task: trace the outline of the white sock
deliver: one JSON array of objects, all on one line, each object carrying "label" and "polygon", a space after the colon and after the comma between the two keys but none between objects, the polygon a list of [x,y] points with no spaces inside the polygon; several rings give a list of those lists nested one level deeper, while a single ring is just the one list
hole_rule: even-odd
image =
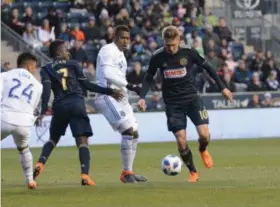
[{"label": "white sock", "polygon": [[133,164],[136,156],[136,154],[138,141],[137,137],[136,139],[133,139],[132,142],[132,156]]},{"label": "white sock", "polygon": [[134,159],[132,149],[133,136],[124,135],[122,136],[121,145],[121,152],[122,156],[123,170],[132,171],[133,167],[133,161]]},{"label": "white sock", "polygon": [[33,157],[31,152],[29,148],[27,148],[22,151],[20,151],[20,161],[23,171],[24,174],[27,180],[28,181],[32,181],[33,179]]}]

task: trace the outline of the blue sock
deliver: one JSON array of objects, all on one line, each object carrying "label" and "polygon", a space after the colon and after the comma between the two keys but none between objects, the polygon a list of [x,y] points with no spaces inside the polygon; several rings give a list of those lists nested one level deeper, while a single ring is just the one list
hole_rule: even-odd
[{"label": "blue sock", "polygon": [[88,146],[80,146],[79,149],[79,156],[81,168],[81,173],[83,174],[87,174],[87,175],[89,174],[90,162],[90,154]]},{"label": "blue sock", "polygon": [[38,161],[39,162],[45,165],[46,162],[52,151],[55,147],[56,146],[54,142],[53,141],[49,141],[45,143],[42,149],[42,151]]}]

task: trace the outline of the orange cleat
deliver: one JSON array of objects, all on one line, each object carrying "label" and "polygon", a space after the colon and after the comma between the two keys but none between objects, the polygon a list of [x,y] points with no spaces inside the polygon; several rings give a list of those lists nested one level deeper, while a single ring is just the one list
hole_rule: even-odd
[{"label": "orange cleat", "polygon": [[37,185],[36,181],[32,180],[32,181],[27,182],[27,185],[28,189],[36,189]]},{"label": "orange cleat", "polygon": [[189,179],[188,177],[188,182],[193,183],[193,182],[197,182],[199,180],[199,176],[197,172],[190,172]]},{"label": "orange cleat", "polygon": [[35,166],[35,168],[33,170],[33,179],[35,179],[43,172],[44,166],[42,163],[38,162]]},{"label": "orange cleat", "polygon": [[213,161],[211,156],[207,149],[203,152],[200,152],[201,156],[201,157],[206,168],[211,168],[213,165]]},{"label": "orange cleat", "polygon": [[95,186],[96,185],[94,181],[88,176],[90,175],[85,174],[81,174],[81,185],[84,186]]}]

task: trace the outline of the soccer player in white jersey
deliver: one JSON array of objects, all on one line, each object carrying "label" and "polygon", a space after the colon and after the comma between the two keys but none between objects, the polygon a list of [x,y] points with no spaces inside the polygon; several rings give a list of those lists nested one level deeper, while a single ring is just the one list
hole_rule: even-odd
[{"label": "soccer player in white jersey", "polygon": [[123,169],[120,178],[123,183],[130,183],[145,182],[147,179],[143,176],[135,175],[133,171],[133,163],[135,158],[138,138],[137,126],[137,122],[131,106],[128,101],[128,97],[127,90],[131,90],[139,94],[140,88],[135,85],[129,84],[126,79],[127,65],[126,59],[123,51],[126,50],[130,41],[130,31],[128,27],[120,25],[115,28],[115,33],[114,42],[103,46],[99,52],[97,59],[96,73],[97,83],[99,86],[120,89],[124,92],[124,98],[119,102],[109,96],[102,94],[98,94],[96,98],[95,103],[97,110],[103,114],[114,130],[119,132],[122,136],[121,143],[121,149]]},{"label": "soccer player in white jersey", "polygon": [[33,158],[28,145],[31,134],[31,128],[34,124],[35,120],[34,112],[38,106],[42,92],[42,85],[34,76],[37,69],[37,61],[36,57],[29,53],[23,53],[18,56],[17,63],[18,68],[7,72],[1,73],[0,77],[1,97],[2,97],[1,102],[1,141],[10,135],[12,135],[20,155],[20,161],[23,172],[26,178],[27,187],[30,189],[36,189],[37,183],[33,179]]}]

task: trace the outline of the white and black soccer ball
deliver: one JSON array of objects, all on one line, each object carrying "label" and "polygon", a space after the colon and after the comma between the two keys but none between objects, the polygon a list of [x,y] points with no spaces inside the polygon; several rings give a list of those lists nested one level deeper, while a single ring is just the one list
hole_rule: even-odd
[{"label": "white and black soccer ball", "polygon": [[168,155],[162,159],[161,168],[164,173],[169,176],[174,176],[180,173],[182,168],[182,162],[180,158],[178,156],[174,155]]}]

